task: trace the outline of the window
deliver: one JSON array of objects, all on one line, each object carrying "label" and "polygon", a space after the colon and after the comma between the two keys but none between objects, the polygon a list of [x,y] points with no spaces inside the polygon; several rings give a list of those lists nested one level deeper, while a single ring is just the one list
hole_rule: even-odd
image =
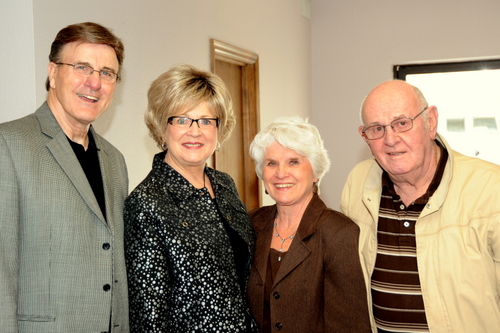
[{"label": "window", "polygon": [[500,134],[498,128],[500,120],[500,60],[480,60],[474,61],[423,64],[394,65],[394,78],[404,80],[420,89],[426,97],[430,105],[436,105],[439,113],[438,131],[448,142],[452,148],[466,155],[481,158],[500,165]]}]

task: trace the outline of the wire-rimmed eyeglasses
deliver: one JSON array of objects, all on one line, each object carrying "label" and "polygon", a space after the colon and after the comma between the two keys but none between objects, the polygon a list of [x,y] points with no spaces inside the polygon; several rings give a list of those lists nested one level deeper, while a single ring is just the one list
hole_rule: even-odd
[{"label": "wire-rimmed eyeglasses", "polygon": [[168,123],[174,126],[181,128],[190,128],[195,121],[200,129],[214,129],[218,127],[219,123],[219,119],[215,118],[204,118],[194,119],[187,117],[177,116],[173,116],[168,118]]},{"label": "wire-rimmed eyeglasses", "polygon": [[393,120],[390,124],[384,125],[374,125],[363,128],[362,132],[366,139],[370,140],[374,140],[382,138],[386,132],[386,127],[389,126],[397,133],[407,132],[413,128],[413,121],[425,111],[429,107],[425,107],[422,111],[412,118],[408,117],[404,117]]},{"label": "wire-rimmed eyeglasses", "polygon": [[74,73],[82,77],[90,77],[94,72],[98,72],[101,79],[106,82],[113,83],[119,78],[118,74],[111,70],[107,69],[96,70],[91,66],[87,64],[83,63],[69,64],[71,63],[63,63],[59,62],[54,64],[59,65],[65,65],[73,67]]}]

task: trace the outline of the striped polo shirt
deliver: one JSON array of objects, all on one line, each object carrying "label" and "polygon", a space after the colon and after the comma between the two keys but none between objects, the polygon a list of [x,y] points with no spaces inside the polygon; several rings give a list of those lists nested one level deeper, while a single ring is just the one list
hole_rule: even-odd
[{"label": "striped polo shirt", "polygon": [[378,332],[429,332],[426,317],[418,271],[416,252],[415,224],[421,212],[432,195],[439,185],[447,162],[448,152],[436,141],[441,149],[441,155],[435,175],[425,194],[408,206],[405,205],[394,189],[394,184],[384,170],[382,177],[382,192],[379,211],[377,239],[378,239],[377,256],[374,270],[371,281],[372,285],[373,311],[378,330]]}]

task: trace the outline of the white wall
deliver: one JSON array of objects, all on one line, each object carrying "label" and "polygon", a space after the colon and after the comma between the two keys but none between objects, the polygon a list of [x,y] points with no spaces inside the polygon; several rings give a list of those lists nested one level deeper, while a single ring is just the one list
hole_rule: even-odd
[{"label": "white wall", "polygon": [[[116,91],[112,106],[94,125],[101,134],[114,144],[124,153],[129,170],[130,189],[136,186],[150,170],[153,154],[158,151],[143,122],[143,115],[147,103],[146,94],[150,84],[157,76],[175,64],[185,62],[210,71],[210,38],[214,38],[259,54],[260,68],[260,93],[261,127],[266,126],[275,117],[286,114],[299,114],[307,117],[311,113],[310,68],[310,21],[300,15],[299,0],[260,0],[244,1],[222,0],[148,0],[142,1],[120,0],[91,0],[84,2],[72,0],[55,0],[33,1],[23,0],[25,13],[34,12],[25,19],[29,23],[34,18],[34,52],[27,52],[25,63],[36,68],[36,103],[27,107],[19,105],[18,100],[22,98],[32,99],[35,92],[23,90],[24,79],[12,86],[12,81],[0,80],[0,91],[4,92],[2,115],[3,120],[14,119],[31,112],[45,100],[46,94],[44,87],[50,44],[59,30],[69,24],[86,21],[94,21],[111,28],[125,43],[124,77]],[[17,21],[1,22],[1,29],[11,29],[14,38],[33,35],[33,28],[19,27]],[[20,97],[14,100],[6,98],[12,93],[22,92]],[[14,45],[8,52],[10,57],[17,57],[13,49],[18,47]],[[11,14],[3,13],[0,19]],[[18,72],[13,70],[9,77]],[[31,73],[28,78],[33,80]]]},{"label": "white wall", "polygon": [[500,55],[500,21],[497,16],[500,11],[500,2],[496,0],[463,0],[419,1],[385,0],[377,1],[311,0],[311,23],[299,14],[299,1],[285,0],[252,0],[244,1],[222,0],[146,0],[141,2],[128,0],[89,0],[83,4],[73,0],[46,0],[42,1],[8,0],[0,3],[0,31],[2,75],[0,95],[3,104],[0,114],[0,121],[17,118],[33,111],[45,98],[44,85],[49,47],[57,31],[68,24],[84,21],[95,21],[110,27],[124,40],[126,48],[124,79],[117,91],[113,105],[95,125],[100,132],[123,152],[128,163],[132,189],[150,170],[151,157],[157,150],[147,133],[142,117],[146,104],[146,92],[151,81],[173,64],[184,62],[209,70],[209,38],[215,38],[258,53],[260,57],[261,128],[276,117],[285,114],[311,115],[311,119],[320,129],[332,159],[332,170],[323,178],[321,195],[332,208],[338,208],[342,188],[349,171],[358,162],[371,155],[357,132],[360,102],[373,86],[392,77],[392,65],[401,63],[461,58],[492,57]]},{"label": "white wall", "polygon": [[32,112],[36,106],[35,95],[36,88],[35,81],[34,46],[33,13],[31,4],[32,0],[4,0],[0,2],[0,43],[1,47],[0,56],[0,71],[1,75],[0,86],[0,101],[2,101],[2,107],[0,110],[0,122],[7,121]]},{"label": "white wall", "polygon": [[357,132],[359,124],[359,107],[363,98],[374,86],[383,81],[392,79],[392,65],[420,61],[438,61],[459,58],[500,57],[500,21],[498,17],[500,10],[500,2],[496,0],[446,0],[434,1],[382,0],[378,1],[358,0],[349,1],[339,0],[313,0],[311,10],[312,48],[312,79],[313,121],[321,131],[332,160],[332,168],[323,181],[320,193],[330,207],[338,209],[343,185],[349,172],[356,163],[371,156],[369,150]]}]

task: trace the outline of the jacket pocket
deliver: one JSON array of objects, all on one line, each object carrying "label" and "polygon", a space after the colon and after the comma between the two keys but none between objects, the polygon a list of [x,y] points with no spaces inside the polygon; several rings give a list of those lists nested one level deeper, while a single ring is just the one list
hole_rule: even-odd
[{"label": "jacket pocket", "polygon": [[19,321],[23,321],[42,322],[53,322],[55,321],[55,317],[51,316],[35,315],[23,315],[21,314],[17,316],[18,320]]}]

